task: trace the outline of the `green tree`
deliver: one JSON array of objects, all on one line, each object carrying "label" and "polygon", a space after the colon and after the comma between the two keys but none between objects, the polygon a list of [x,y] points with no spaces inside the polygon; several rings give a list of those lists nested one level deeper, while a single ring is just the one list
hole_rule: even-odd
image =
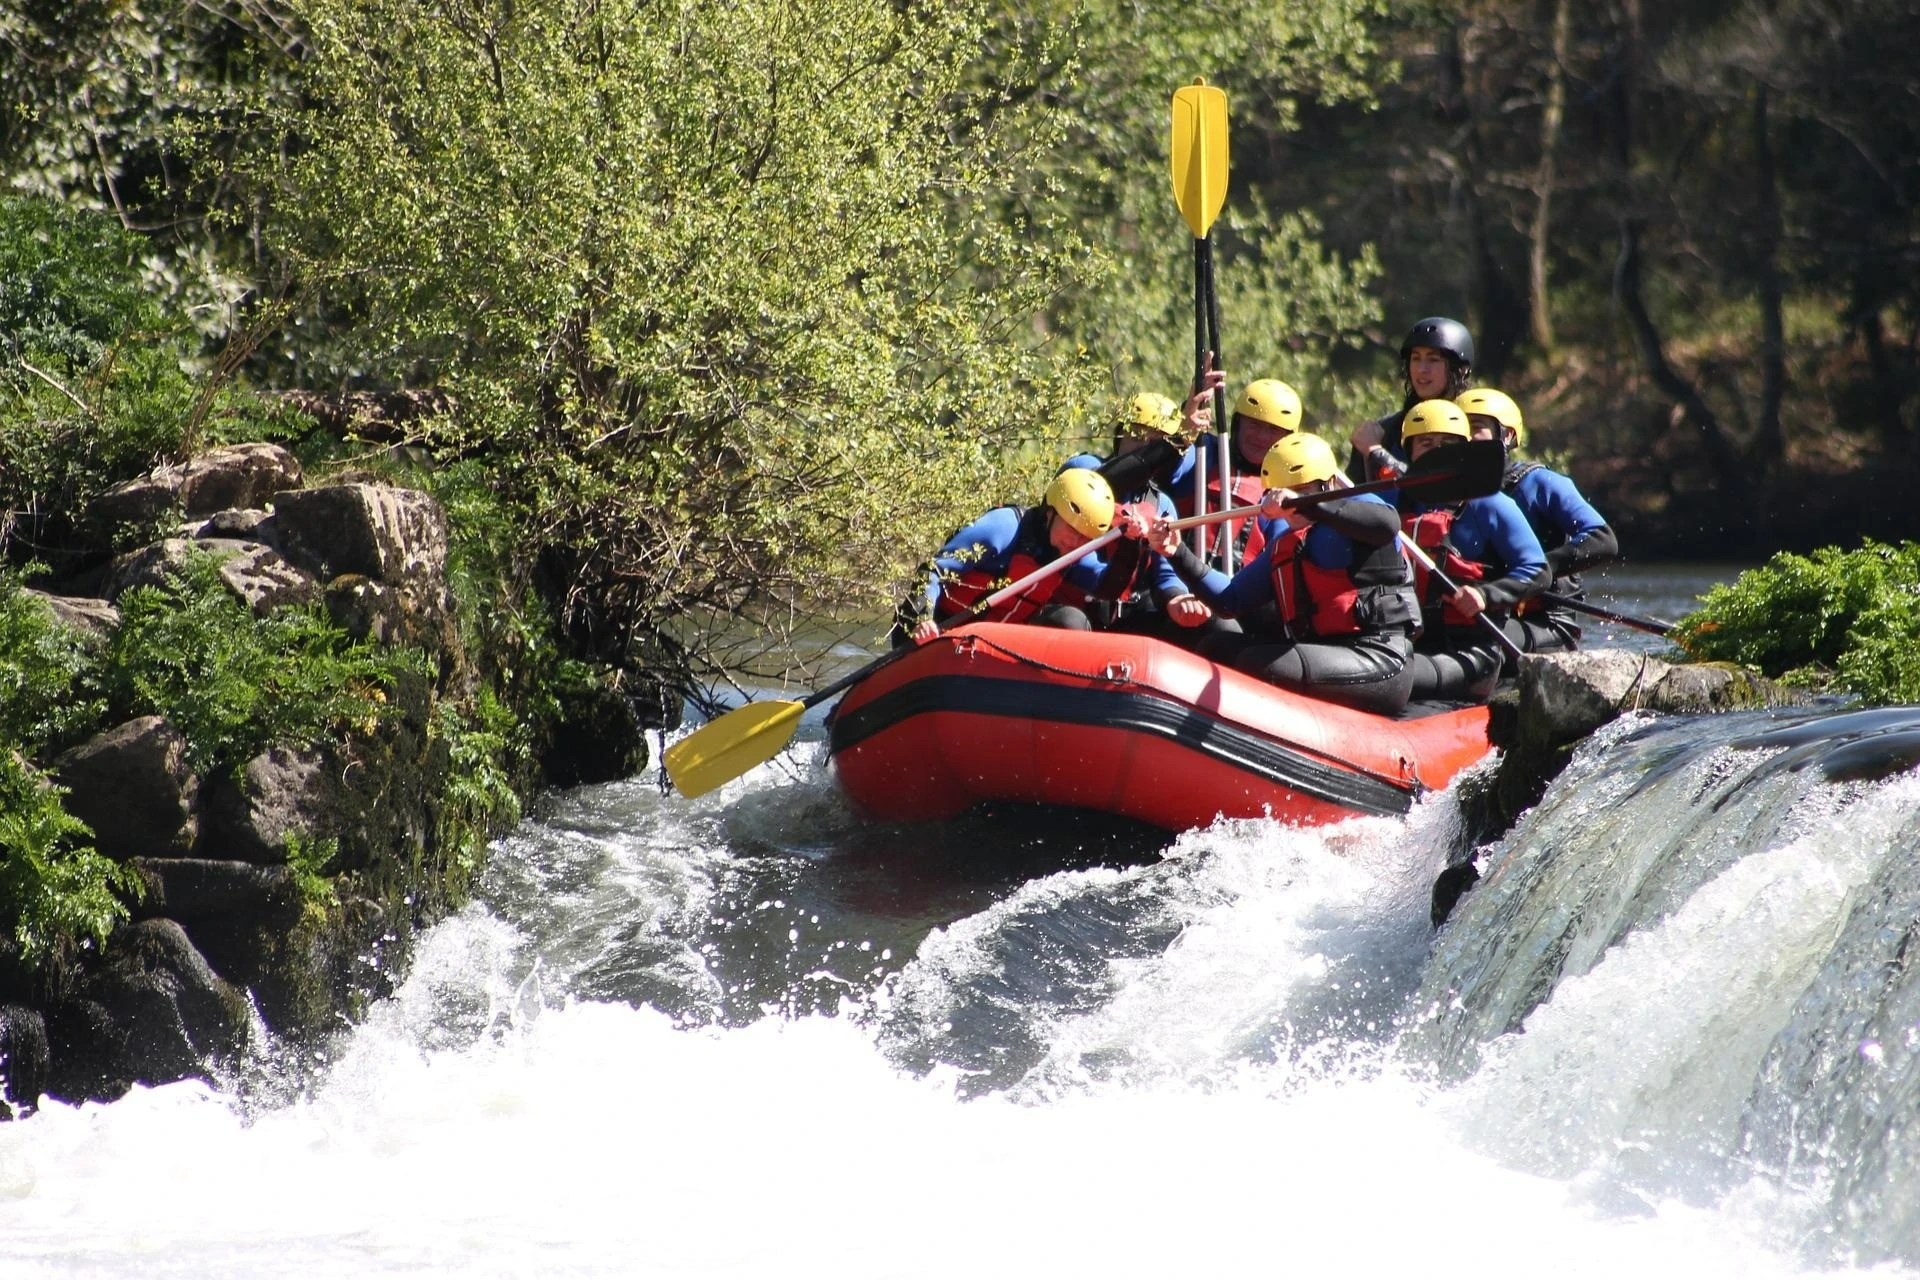
[{"label": "green tree", "polygon": [[[1006,88],[969,86],[987,17],[980,5],[870,6],[847,0],[763,0],[693,9],[617,0],[421,5],[408,0],[301,0],[292,6],[310,32],[298,103],[270,98],[260,108],[295,145],[253,155],[246,173],[270,199],[293,290],[326,297],[356,317],[368,378],[438,382],[456,394],[462,412],[432,429],[441,449],[480,453],[520,530],[521,572],[539,579],[581,650],[617,660],[697,634],[688,622],[748,609],[777,622],[802,606],[876,606],[946,529],[992,498],[1030,490],[1039,454],[1008,445],[1072,430],[1092,379],[1088,363],[1036,331],[1031,320],[1091,257],[1050,192],[1032,181],[1034,153],[1055,141],[1044,117]],[[1023,218],[989,217],[1009,190],[1028,194]]]},{"label": "green tree", "polygon": [[153,289],[144,264],[145,243],[108,213],[82,210],[44,198],[0,196],[0,563],[38,558],[53,563],[79,539],[87,503],[101,491],[208,441],[269,436],[280,432],[278,409],[240,391],[221,368],[197,378],[189,370],[199,341],[186,317]]},{"label": "green tree", "polygon": [[[245,276],[257,266],[248,236],[218,244],[201,220],[204,209],[231,199],[212,160],[238,145],[238,91],[279,81],[297,37],[274,0],[12,0],[0,7],[0,129],[0,165],[13,189],[113,217],[124,229],[141,233],[147,285],[170,301],[206,335],[224,334],[249,287]],[[199,156],[186,154],[184,127],[191,127],[204,143]]]},{"label": "green tree", "polygon": [[1051,106],[1067,131],[1067,143],[1042,160],[1110,266],[1106,273],[1079,277],[1049,310],[1054,324],[1111,371],[1118,394],[1149,386],[1180,396],[1193,371],[1194,307],[1191,236],[1172,197],[1168,171],[1170,95],[1199,75],[1229,93],[1232,170],[1228,202],[1215,229],[1223,355],[1235,384],[1257,377],[1281,377],[1302,389],[1311,416],[1333,421],[1377,406],[1381,387],[1337,377],[1337,364],[1380,317],[1371,292],[1380,264],[1369,246],[1338,255],[1326,248],[1320,219],[1304,204],[1309,195],[1273,157],[1281,139],[1298,130],[1305,107],[1371,102],[1373,82],[1391,71],[1379,59],[1378,28],[1389,8],[1376,0],[1326,0],[1281,6],[1241,0],[1200,10],[1090,0],[1071,9],[1056,5],[1013,6],[1006,13],[1015,33],[1007,44],[1059,62],[1057,72],[1044,75]]}]

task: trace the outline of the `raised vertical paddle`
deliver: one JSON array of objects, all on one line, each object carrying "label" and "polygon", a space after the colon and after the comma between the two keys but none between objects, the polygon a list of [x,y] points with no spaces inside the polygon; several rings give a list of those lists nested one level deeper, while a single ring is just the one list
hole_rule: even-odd
[{"label": "raised vertical paddle", "polygon": [[[1224,92],[1199,78],[1173,94],[1170,143],[1171,174],[1176,204],[1195,238],[1195,386],[1199,385],[1211,353],[1213,367],[1219,368],[1217,304],[1213,302],[1210,228],[1224,204],[1228,179],[1227,101]],[[1214,429],[1221,446],[1218,455],[1223,507],[1229,504],[1230,459],[1225,444],[1224,393],[1216,392]],[[1194,485],[1196,514],[1206,514],[1209,461],[1202,450],[1196,450]],[[1196,553],[1205,559],[1208,547],[1205,527],[1196,531]]]}]

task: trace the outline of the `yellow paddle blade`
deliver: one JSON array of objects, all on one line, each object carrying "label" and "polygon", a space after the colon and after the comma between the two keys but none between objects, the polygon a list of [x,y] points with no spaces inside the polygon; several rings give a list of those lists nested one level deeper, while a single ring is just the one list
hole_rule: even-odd
[{"label": "yellow paddle blade", "polygon": [[1205,237],[1224,204],[1228,178],[1227,101],[1224,91],[1197,81],[1172,95],[1171,176],[1177,205],[1196,239]]},{"label": "yellow paddle blade", "polygon": [[725,714],[671,746],[663,753],[666,770],[675,787],[685,796],[697,797],[739,776],[778,753],[789,743],[806,708],[798,701],[752,702]]}]

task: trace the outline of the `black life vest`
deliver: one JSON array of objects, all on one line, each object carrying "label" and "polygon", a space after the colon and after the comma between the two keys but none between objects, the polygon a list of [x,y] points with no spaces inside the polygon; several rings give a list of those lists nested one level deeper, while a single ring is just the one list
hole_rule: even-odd
[{"label": "black life vest", "polygon": [[1311,524],[1289,529],[1273,543],[1271,561],[1272,584],[1277,608],[1289,634],[1301,639],[1418,630],[1418,604],[1413,595],[1409,565],[1396,540],[1365,551],[1356,564],[1342,570],[1319,566],[1303,553]]}]

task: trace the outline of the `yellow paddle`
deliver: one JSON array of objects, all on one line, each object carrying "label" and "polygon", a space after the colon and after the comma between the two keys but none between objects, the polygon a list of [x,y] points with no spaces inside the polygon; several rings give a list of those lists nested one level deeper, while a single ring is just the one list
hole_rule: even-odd
[{"label": "yellow paddle", "polygon": [[1195,239],[1205,239],[1225,202],[1228,169],[1227,102],[1224,92],[1199,80],[1174,92],[1172,103],[1171,170],[1176,202]]},{"label": "yellow paddle", "polygon": [[[1170,161],[1176,203],[1195,238],[1195,380],[1204,379],[1207,368],[1223,368],[1220,347],[1219,318],[1209,229],[1223,207],[1228,183],[1227,101],[1224,92],[1200,79],[1174,92],[1172,106]],[[1196,449],[1193,477],[1196,513],[1207,514],[1208,466],[1217,464],[1224,508],[1231,488],[1231,457],[1224,387],[1214,394],[1214,426],[1216,458],[1211,465],[1203,450]],[[1233,545],[1225,536],[1220,541],[1221,568],[1233,572]],[[1196,553],[1206,559],[1208,538],[1204,529],[1196,533]]]},{"label": "yellow paddle", "polygon": [[[800,701],[757,701],[730,711],[665,750],[664,762],[669,778],[682,794],[693,798],[712,790],[773,757],[788,745],[806,711],[918,648],[911,644],[903,645]],[[938,624],[942,631],[973,621],[994,608],[1122,535],[1116,527],[985,597],[966,611]]]}]

